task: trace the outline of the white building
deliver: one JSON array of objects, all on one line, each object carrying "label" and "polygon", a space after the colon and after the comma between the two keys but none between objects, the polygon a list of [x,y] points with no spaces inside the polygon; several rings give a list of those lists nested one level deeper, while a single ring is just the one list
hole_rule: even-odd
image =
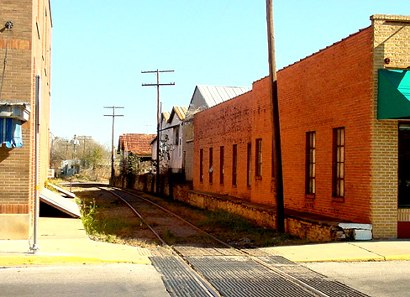
[{"label": "white building", "polygon": [[[174,173],[178,173],[182,172],[183,166],[182,141],[182,126],[187,111],[186,107],[173,106],[171,113],[164,112],[161,114],[160,133],[159,132],[160,140],[160,171],[163,173],[170,169]],[[152,159],[156,161],[157,143],[155,138],[152,142]]]}]

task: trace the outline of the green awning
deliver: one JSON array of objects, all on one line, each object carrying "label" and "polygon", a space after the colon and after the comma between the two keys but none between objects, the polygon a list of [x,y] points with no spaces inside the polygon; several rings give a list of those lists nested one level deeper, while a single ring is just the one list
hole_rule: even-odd
[{"label": "green awning", "polygon": [[410,119],[410,71],[406,70],[379,69],[378,74],[378,119]]}]

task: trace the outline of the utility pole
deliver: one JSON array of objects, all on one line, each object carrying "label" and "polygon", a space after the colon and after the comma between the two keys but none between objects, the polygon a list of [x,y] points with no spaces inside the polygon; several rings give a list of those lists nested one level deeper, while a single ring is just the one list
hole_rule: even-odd
[{"label": "utility pole", "polygon": [[123,115],[117,114],[115,113],[116,109],[122,109],[125,107],[115,106],[110,106],[106,107],[103,108],[107,108],[112,109],[112,114],[106,115],[103,116],[107,116],[112,117],[112,137],[111,156],[111,182],[115,181],[114,180],[115,173],[114,164],[114,129],[115,117],[125,116]]},{"label": "utility pole", "polygon": [[156,69],[158,70],[148,71],[142,71],[141,73],[145,74],[146,73],[156,73],[156,83],[152,84],[142,84],[142,86],[151,86],[149,87],[155,86],[157,89],[157,135],[156,156],[156,193],[159,194],[160,187],[159,185],[160,169],[159,162],[160,162],[159,158],[160,154],[159,155],[160,147],[160,123],[161,119],[160,108],[160,87],[163,86],[172,86],[176,84],[174,82],[170,83],[160,83],[160,73],[170,72],[174,72],[174,70],[160,70]]},{"label": "utility pole", "polygon": [[86,148],[86,142],[92,140],[92,137],[90,136],[78,136],[77,138],[78,140],[82,140],[83,142],[83,156],[85,156]]},{"label": "utility pole", "polygon": [[273,137],[272,136],[273,172],[275,182],[276,196],[276,218],[277,232],[285,233],[284,207],[283,180],[282,166],[281,145],[279,108],[277,84],[276,64],[275,55],[274,21],[273,10],[273,0],[266,0],[266,9],[268,44],[269,70],[269,74],[271,81],[272,111]]}]

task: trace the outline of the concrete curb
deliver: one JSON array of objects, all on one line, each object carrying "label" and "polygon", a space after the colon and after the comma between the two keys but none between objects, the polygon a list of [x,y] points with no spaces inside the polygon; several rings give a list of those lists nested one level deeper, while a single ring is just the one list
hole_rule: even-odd
[{"label": "concrete curb", "polygon": [[356,242],[336,242],[320,244],[311,244],[296,246],[283,246],[264,248],[261,249],[269,254],[282,256],[294,262],[302,263],[323,262],[360,262],[383,261],[410,261],[410,241],[390,240],[392,241],[378,241]]},{"label": "concrete curb", "polygon": [[55,265],[84,264],[104,264],[108,263],[112,264],[117,263],[138,264],[143,265],[151,265],[151,261],[145,256],[140,257],[136,257],[132,260],[126,259],[106,259],[76,256],[47,255],[27,255],[23,256],[0,256],[0,267],[14,267],[18,266],[39,265]]}]

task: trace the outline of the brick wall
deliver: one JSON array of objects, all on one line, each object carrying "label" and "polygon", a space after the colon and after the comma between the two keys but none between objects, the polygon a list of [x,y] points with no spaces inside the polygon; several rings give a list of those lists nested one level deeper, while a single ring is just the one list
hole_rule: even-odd
[{"label": "brick wall", "polygon": [[[275,203],[271,189],[271,162],[272,158],[271,144],[272,138],[271,103],[268,85],[270,81],[266,78],[253,83],[253,90],[216,106],[195,114],[194,121],[194,132],[195,136],[194,149],[194,166],[193,181],[194,189],[201,191],[234,196],[249,201],[271,205]],[[262,139],[262,177],[255,177],[255,143],[257,138]],[[237,178],[236,185],[233,185],[233,145],[237,145]],[[220,182],[220,146],[224,146],[224,180],[222,185]],[[247,177],[248,168],[247,155],[248,143],[251,143],[251,171],[250,186],[248,186]],[[212,184],[209,179],[209,148],[213,149]],[[199,162],[200,149],[203,149],[203,182],[199,181],[200,160]]]},{"label": "brick wall", "polygon": [[[283,69],[278,72],[278,85],[282,143],[285,207],[296,212],[327,216],[339,221],[348,221],[373,224],[373,234],[375,238],[397,238],[397,168],[398,120],[379,121],[376,116],[377,104],[377,70],[381,68],[394,68],[405,69],[410,66],[410,18],[399,16],[374,16],[372,25],[310,56]],[[195,132],[194,155],[194,190],[219,194],[224,194],[267,205],[275,204],[272,186],[271,165],[271,145],[272,137],[271,108],[268,77],[254,83],[252,91],[196,115],[194,121]],[[345,192],[343,198],[332,196],[333,143],[333,128],[345,128]],[[316,191],[314,195],[305,195],[306,132],[316,132]],[[263,161],[262,178],[255,178],[255,141],[258,137],[263,139]],[[246,184],[246,143],[252,143],[252,177],[250,188]],[[238,145],[238,177],[237,186],[232,186],[232,144]],[[219,185],[219,147],[225,146],[225,180],[223,185]],[[213,183],[209,182],[209,147],[213,147]],[[203,149],[203,182],[199,181],[199,150]],[[384,62],[385,57],[391,59],[389,64]]]},{"label": "brick wall", "polygon": [[[3,82],[0,97],[0,102],[30,102],[32,92],[31,57],[31,30],[32,22],[31,13],[32,1],[24,0],[20,2],[12,1],[2,1],[2,8],[0,12],[0,24],[1,28],[7,21],[12,21],[15,27],[10,31],[7,30],[0,33],[0,58],[2,62],[7,59],[5,70],[0,72]],[[30,136],[31,123],[27,122],[22,125],[24,147],[17,149],[8,149],[0,146],[0,205],[4,205],[2,209],[2,213],[20,213],[28,210],[29,200],[31,195],[29,186],[30,180]],[[24,6],[27,12],[23,11]]]},{"label": "brick wall", "polygon": [[[377,99],[378,69],[387,68],[394,68],[405,69],[410,66],[410,17],[396,16],[377,15],[372,17],[374,32],[373,42],[374,52],[373,62],[374,92],[372,99],[373,104],[372,117],[372,151],[371,155],[372,159],[372,196],[371,213],[373,224],[373,235],[377,238],[385,238],[397,237],[397,212],[398,166],[397,162],[398,150],[398,121],[394,120],[377,121]],[[384,58],[390,58],[390,64],[384,62]]]},{"label": "brick wall", "polygon": [[39,188],[41,190],[47,177],[47,173],[49,161],[49,128],[50,98],[51,16],[49,0],[23,0],[17,1],[5,0],[1,2],[0,19],[0,27],[8,21],[12,21],[14,25],[11,31],[4,31],[0,33],[0,60],[3,61],[7,54],[7,62],[5,71],[0,73],[4,77],[0,102],[26,102],[30,104],[31,111],[29,120],[22,125],[23,141],[23,147],[10,149],[0,146],[0,223],[2,227],[0,237],[5,238],[27,238],[32,220],[34,192],[34,156],[35,78],[38,74],[41,78],[41,106],[40,115],[41,119],[39,159],[40,159]]},{"label": "brick wall", "polygon": [[[278,72],[278,86],[281,121],[285,208],[327,216],[342,220],[366,223],[370,223],[370,147],[371,105],[373,81],[372,76],[372,28],[367,28]],[[333,128],[345,127],[345,197],[341,199],[332,197],[332,158]],[[316,131],[316,192],[314,196],[305,196],[305,158],[306,134],[310,131]]]}]

